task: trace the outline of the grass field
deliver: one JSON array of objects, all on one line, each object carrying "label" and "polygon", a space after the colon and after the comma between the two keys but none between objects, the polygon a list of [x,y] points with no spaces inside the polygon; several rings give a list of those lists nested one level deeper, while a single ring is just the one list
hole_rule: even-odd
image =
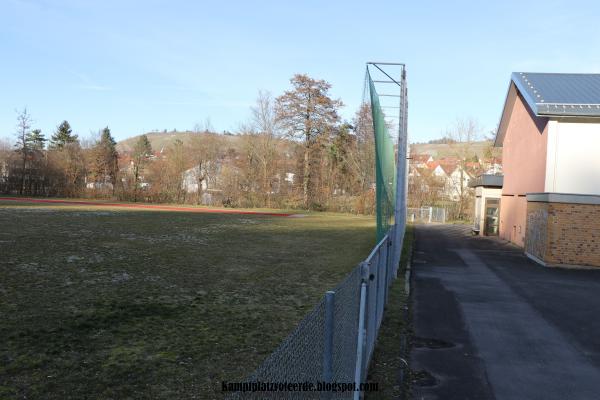
[{"label": "grass field", "polygon": [[334,214],[310,214],[302,218],[137,210],[108,207],[27,204],[0,202],[0,398],[80,399],[84,398],[121,399],[130,398],[177,399],[218,397],[222,380],[235,381],[246,377],[281,341],[327,290],[340,281],[374,246],[374,218]]}]

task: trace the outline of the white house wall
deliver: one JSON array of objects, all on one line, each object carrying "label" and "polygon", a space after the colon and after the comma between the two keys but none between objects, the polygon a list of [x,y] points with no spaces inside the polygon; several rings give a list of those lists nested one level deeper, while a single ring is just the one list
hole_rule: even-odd
[{"label": "white house wall", "polygon": [[478,186],[480,187],[476,187],[475,210],[475,225],[479,227],[481,236],[483,234],[486,210],[485,207],[486,199],[496,199],[500,200],[502,196],[502,188],[496,188],[484,187]]},{"label": "white house wall", "polygon": [[600,195],[600,121],[587,121],[551,120],[548,126],[548,140],[546,170],[545,187],[546,192]]}]

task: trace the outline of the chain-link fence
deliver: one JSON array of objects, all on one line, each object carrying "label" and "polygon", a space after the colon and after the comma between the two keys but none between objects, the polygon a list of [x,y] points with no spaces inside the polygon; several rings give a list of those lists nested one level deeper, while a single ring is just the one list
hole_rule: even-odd
[{"label": "chain-link fence", "polygon": [[[348,276],[335,288],[327,293],[315,307],[300,323],[297,327],[246,381],[246,391],[240,391],[231,395],[230,399],[316,399],[345,399],[358,398],[360,391],[354,389],[366,381],[367,369],[374,349],[378,331],[382,320],[389,287],[397,274],[398,265],[393,264],[392,237],[393,233],[391,229],[364,261],[354,268]],[[291,390],[277,384],[299,383],[310,382],[315,390]],[[337,391],[330,390],[327,383],[339,385]],[[267,390],[260,390],[265,383],[273,386]]]},{"label": "chain-link fence", "polygon": [[400,101],[398,129],[397,158],[395,167],[393,162],[394,148],[389,136],[374,84],[381,80],[373,81],[367,71],[370,93],[374,109],[373,120],[376,142],[379,138],[378,163],[377,227],[378,243],[366,259],[353,269],[339,285],[327,293],[315,307],[299,324],[296,328],[241,386],[237,392],[230,395],[230,399],[359,399],[362,395],[361,383],[365,383],[369,363],[374,350],[378,331],[382,321],[389,288],[398,271],[406,223],[406,170],[407,136],[406,132],[407,106],[406,76],[403,64],[385,63],[379,64],[401,66],[401,73],[397,81],[375,63],[367,63],[373,65],[389,79],[388,83],[398,84]]},{"label": "chain-link fence", "polygon": [[445,208],[433,207],[422,207],[418,208],[407,208],[407,221],[414,223],[445,223],[447,218],[447,211]]}]

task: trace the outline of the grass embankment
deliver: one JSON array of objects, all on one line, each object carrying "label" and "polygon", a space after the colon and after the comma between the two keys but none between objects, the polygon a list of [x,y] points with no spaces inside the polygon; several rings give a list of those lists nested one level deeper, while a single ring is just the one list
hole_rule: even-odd
[{"label": "grass embankment", "polygon": [[128,398],[177,399],[218,397],[222,380],[239,381],[251,373],[294,327],[328,289],[336,285],[374,246],[374,218],[329,214],[312,214],[303,218],[156,211],[62,205],[0,203],[0,398],[80,399],[85,398],[121,399]]},{"label": "grass embankment", "polygon": [[408,388],[402,387],[403,382],[399,382],[399,372],[405,365],[403,360],[408,356],[403,354],[402,341],[402,335],[407,333],[407,329],[405,317],[406,313],[405,308],[408,300],[405,288],[405,272],[412,248],[414,237],[413,227],[408,225],[405,235],[398,277],[391,287],[389,293],[388,303],[386,307],[378,338],[369,369],[368,377],[369,382],[378,382],[378,391],[366,393],[366,399],[389,399],[400,398]]}]

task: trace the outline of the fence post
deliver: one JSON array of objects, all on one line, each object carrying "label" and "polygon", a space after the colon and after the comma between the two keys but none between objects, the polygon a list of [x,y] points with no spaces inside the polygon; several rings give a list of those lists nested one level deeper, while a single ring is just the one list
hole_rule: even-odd
[{"label": "fence post", "polygon": [[390,237],[388,233],[388,237],[384,245],[384,258],[383,262],[384,276],[384,302],[383,300],[384,310],[387,300],[388,282],[389,250],[389,243]]},{"label": "fence post", "polygon": [[433,207],[429,207],[429,218],[428,222],[431,223],[432,221],[432,219]]},{"label": "fence post", "polygon": [[324,382],[331,384],[333,372],[333,348],[334,326],[335,291],[327,291],[325,295],[325,312],[324,335],[324,342],[323,365],[322,378]]},{"label": "fence post", "polygon": [[363,349],[361,363],[361,374],[366,375],[366,370],[368,363],[370,340],[372,334],[371,323],[372,315],[374,314],[370,300],[371,294],[373,290],[371,278],[372,276],[371,272],[372,262],[363,262],[363,281],[365,284],[365,292],[364,327],[364,334]]},{"label": "fence post", "polygon": [[381,280],[380,289],[380,306],[377,330],[378,331],[383,319],[383,315],[385,308],[386,301],[387,283],[387,240],[381,245],[380,256],[381,260],[380,265],[380,282]]},{"label": "fence post", "polygon": [[387,288],[385,292],[385,302],[387,305],[387,301],[390,294],[390,286],[392,286],[392,282],[394,281],[393,269],[393,265],[391,261],[393,257],[394,256],[390,257],[390,253],[393,254],[392,249],[392,242],[391,239],[388,243],[388,253],[387,262],[385,265],[385,270],[386,270],[385,274],[387,277]]},{"label": "fence post", "polygon": [[[364,278],[361,284],[359,314],[358,329],[357,346],[356,353],[355,374],[354,379],[356,387],[359,387],[362,380],[363,362],[365,346],[366,343],[365,326],[366,292],[367,288]],[[360,391],[354,391],[354,400],[360,400]]]},{"label": "fence post", "polygon": [[[380,297],[380,293],[382,289],[380,284],[381,278],[381,246],[379,246],[377,252],[377,262],[375,266],[376,273],[375,274],[375,319],[374,330],[372,338],[372,346],[374,346],[375,339],[377,335],[379,324],[380,312],[381,304]],[[372,355],[370,351],[369,356]]]}]

